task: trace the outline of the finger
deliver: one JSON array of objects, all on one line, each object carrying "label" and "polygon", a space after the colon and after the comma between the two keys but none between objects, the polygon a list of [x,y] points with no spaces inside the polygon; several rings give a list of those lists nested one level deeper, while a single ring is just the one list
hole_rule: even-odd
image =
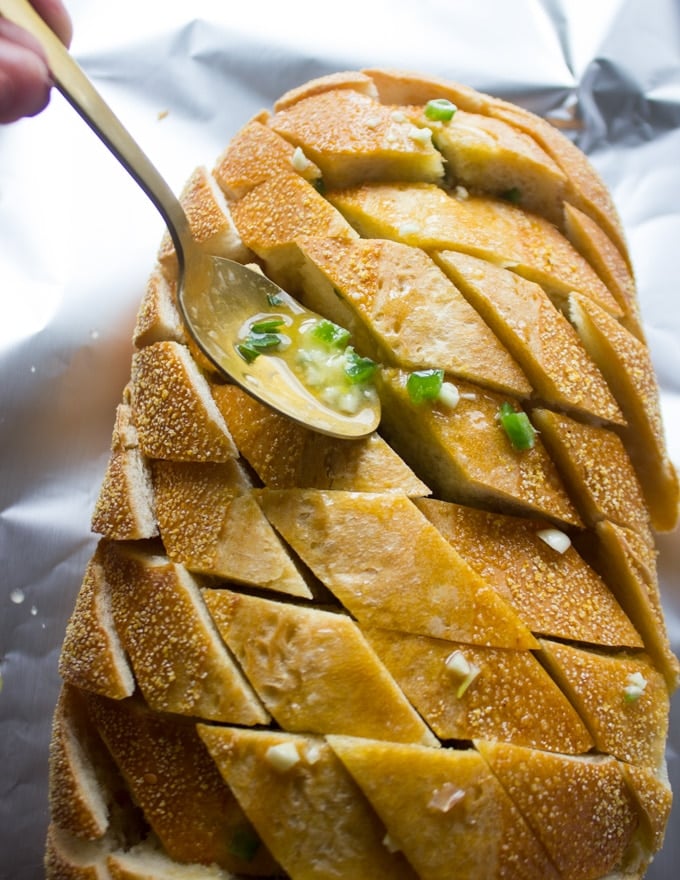
[{"label": "finger", "polygon": [[38,40],[25,30],[11,21],[0,17],[0,38],[32,51],[44,60],[47,60],[43,50]]},{"label": "finger", "polygon": [[33,116],[40,112],[48,103],[52,81],[42,52],[36,50],[24,40],[8,39],[4,34],[7,22],[0,22],[0,123],[13,122],[24,116]]},{"label": "finger", "polygon": [[70,45],[73,30],[71,19],[61,0],[31,0],[32,5],[49,26],[66,46]]}]

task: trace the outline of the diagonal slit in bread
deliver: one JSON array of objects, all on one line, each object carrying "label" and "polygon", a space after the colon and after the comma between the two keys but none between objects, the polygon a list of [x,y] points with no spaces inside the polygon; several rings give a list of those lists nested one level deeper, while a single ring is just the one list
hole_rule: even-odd
[{"label": "diagonal slit in bread", "polygon": [[[275,880],[640,880],[663,841],[672,799],[663,759],[671,693],[679,683],[680,667],[669,646],[657,583],[654,529],[672,529],[678,517],[678,481],[664,446],[658,396],[621,226],[605,187],[581,153],[543,119],[462,85],[395,71],[339,72],[302,85],[248,121],[208,169],[197,168],[181,195],[193,233],[208,249],[258,267],[314,310],[349,329],[358,354],[376,360],[383,416],[378,432],[357,441],[316,434],[265,406],[215,372],[185,333],[177,307],[177,260],[167,237],[163,241],[136,319],[131,377],[116,414],[110,458],[91,524],[99,537],[67,629],[59,665],[65,684],[55,714],[50,775],[52,818],[46,848],[47,880]],[[426,371],[440,378],[447,393],[430,400],[412,394],[412,376]],[[452,100],[451,119],[432,119],[428,101]],[[521,440],[506,427],[508,414],[523,426]]]}]

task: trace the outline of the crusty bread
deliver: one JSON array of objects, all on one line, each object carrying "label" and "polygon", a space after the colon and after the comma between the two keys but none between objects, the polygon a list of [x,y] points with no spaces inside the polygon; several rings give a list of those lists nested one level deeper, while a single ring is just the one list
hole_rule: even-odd
[{"label": "crusty bread", "polygon": [[[313,880],[640,880],[663,841],[672,798],[663,761],[671,693],[679,683],[680,667],[668,644],[656,577],[654,531],[674,528],[678,511],[678,482],[664,445],[657,390],[621,226],[605,187],[582,154],[548,123],[515,106],[460,85],[395,71],[339,72],[299,86],[246,124],[208,170],[198,168],[181,195],[194,235],[207,249],[259,267],[315,310],[349,329],[359,354],[378,360],[383,417],[379,432],[360,440],[340,440],[314,433],[265,407],[215,373],[185,333],[176,305],[177,263],[169,238],[164,238],[136,322],[131,377],[116,415],[109,463],[92,521],[100,538],[68,625],[59,667],[65,684],[55,713],[50,766],[51,823],[46,848],[47,880],[227,880],[244,877]],[[408,391],[412,373],[441,369],[451,392],[445,399],[419,401]],[[499,413],[508,405],[533,425],[529,446],[520,450],[504,431]],[[428,100],[447,99],[460,107],[448,122],[430,118]]]}]

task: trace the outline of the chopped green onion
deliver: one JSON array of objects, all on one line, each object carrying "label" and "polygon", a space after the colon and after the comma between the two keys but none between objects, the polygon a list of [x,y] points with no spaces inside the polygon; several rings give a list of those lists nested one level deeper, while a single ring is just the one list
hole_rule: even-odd
[{"label": "chopped green onion", "polygon": [[444,375],[444,371],[440,369],[430,369],[414,372],[409,374],[406,385],[407,391],[412,402],[418,404],[427,400],[435,400],[438,396],[442,387]]},{"label": "chopped green onion", "polygon": [[525,412],[517,412],[509,402],[504,402],[499,409],[499,420],[504,430],[511,442],[514,448],[521,451],[525,451],[533,448],[535,443],[535,436],[536,432]]},{"label": "chopped green onion", "polygon": [[449,121],[453,116],[457,109],[456,105],[446,99],[432,99],[426,104],[424,112],[427,118],[434,121]]},{"label": "chopped green onion", "polygon": [[277,306],[282,304],[283,301],[279,294],[268,293],[266,296],[268,304],[271,306]]},{"label": "chopped green onion", "polygon": [[241,343],[236,346],[238,352],[243,358],[247,363],[251,363],[259,356],[261,352],[253,348],[246,343]]},{"label": "chopped green onion", "polygon": [[229,843],[229,852],[238,858],[248,862],[252,861],[261,846],[261,841],[254,829],[245,827],[236,830],[233,835]]},{"label": "chopped green onion", "polygon": [[514,204],[518,204],[521,200],[522,195],[521,190],[517,187],[512,187],[501,194],[502,198]]},{"label": "chopped green onion", "polygon": [[322,342],[330,347],[341,348],[346,347],[350,339],[350,333],[344,328],[327,319],[323,319],[314,326],[311,332],[314,338]]},{"label": "chopped green onion", "polygon": [[364,384],[370,381],[373,377],[377,369],[377,364],[369,358],[361,357],[350,346],[346,353],[346,357],[347,363],[345,367],[345,372],[351,384]]},{"label": "chopped green onion", "polygon": [[251,333],[243,342],[237,345],[237,350],[248,363],[252,363],[261,353],[269,351],[280,346],[282,339],[280,335],[275,333],[260,333],[262,334]]},{"label": "chopped green onion", "polygon": [[470,670],[456,691],[456,696],[459,700],[462,698],[470,686],[480,673],[480,668],[474,664],[470,664]]},{"label": "chopped green onion", "polygon": [[624,690],[624,698],[625,702],[630,703],[637,702],[643,694],[648,682],[641,673],[637,672],[628,675],[627,679],[628,683]]},{"label": "chopped green onion", "polygon": [[266,351],[270,349],[278,347],[281,343],[282,339],[280,335],[276,333],[267,332],[265,333],[256,333],[250,334],[245,341],[258,351]]},{"label": "chopped green onion", "polygon": [[284,318],[274,317],[255,322],[250,327],[251,332],[261,334],[275,333],[284,323]]}]

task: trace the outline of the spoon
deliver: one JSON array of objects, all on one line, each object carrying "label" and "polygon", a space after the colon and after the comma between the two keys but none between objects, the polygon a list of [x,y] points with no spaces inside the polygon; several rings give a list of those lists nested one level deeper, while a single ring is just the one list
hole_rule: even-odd
[{"label": "spoon", "polygon": [[[306,319],[318,320],[319,316],[303,308],[298,302],[259,272],[227,259],[207,254],[194,240],[184,210],[168,185],[105,102],[61,42],[26,0],[0,0],[0,14],[30,32],[43,47],[52,76],[58,89],[142,188],[157,208],[166,223],[176,251],[180,272],[178,300],[182,317],[196,344],[218,370],[259,400],[301,424],[322,433],[341,438],[359,438],[374,431],[380,422],[380,406],[377,394],[367,395],[356,413],[347,413],[325,403],[296,376],[284,358],[265,353],[253,359],[245,359],[238,349],[253,322],[263,315],[280,314],[290,326],[300,327]],[[300,341],[293,334],[292,345]]]}]

